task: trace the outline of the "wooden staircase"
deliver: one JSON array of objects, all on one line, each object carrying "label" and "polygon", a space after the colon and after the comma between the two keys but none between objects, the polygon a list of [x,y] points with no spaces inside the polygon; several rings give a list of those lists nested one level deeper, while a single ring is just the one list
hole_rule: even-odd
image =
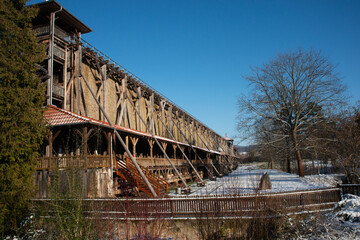
[{"label": "wooden staircase", "polygon": [[[117,175],[131,184],[137,187],[139,191],[141,191],[147,194],[151,197],[153,196],[150,190],[132,162],[130,158],[127,155],[124,160],[116,156],[116,166],[117,164],[116,173]],[[152,186],[154,190],[158,196],[162,196],[167,195],[168,191],[168,183],[162,179],[157,177],[153,174],[146,168],[139,165],[141,169],[145,175]]]}]

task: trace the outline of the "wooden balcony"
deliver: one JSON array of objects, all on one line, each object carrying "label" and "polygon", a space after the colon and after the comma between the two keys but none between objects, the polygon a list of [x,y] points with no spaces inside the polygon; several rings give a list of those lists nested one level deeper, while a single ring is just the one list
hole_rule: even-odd
[{"label": "wooden balcony", "polygon": [[63,99],[65,94],[65,91],[63,86],[55,83],[53,85],[53,95],[55,95],[55,96]]}]

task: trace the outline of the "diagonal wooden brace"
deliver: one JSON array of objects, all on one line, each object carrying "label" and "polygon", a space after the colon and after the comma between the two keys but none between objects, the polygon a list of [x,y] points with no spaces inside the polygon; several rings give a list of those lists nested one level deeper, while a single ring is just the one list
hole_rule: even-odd
[{"label": "diagonal wooden brace", "polygon": [[[125,150],[131,160],[135,166],[137,170],[146,184],[150,191],[154,197],[157,197],[157,195],[155,191],[149,181],[145,175],[142,171],[134,157],[132,155],[130,151],[127,147],[117,130],[114,127],[114,131],[116,136]],[[81,76],[83,80],[87,86],[94,99],[98,105],[102,112],[104,116],[108,122],[111,127],[113,127],[113,125],[110,120],[110,119],[101,105],[96,97],[96,96],[90,87],[88,83],[82,73],[81,72]]]}]

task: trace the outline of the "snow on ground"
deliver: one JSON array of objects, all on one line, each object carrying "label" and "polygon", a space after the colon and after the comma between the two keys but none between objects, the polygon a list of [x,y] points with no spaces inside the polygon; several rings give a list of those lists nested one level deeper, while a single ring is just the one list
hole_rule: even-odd
[{"label": "snow on ground", "polygon": [[360,197],[355,195],[349,194],[344,194],[343,199],[343,200],[337,203],[335,207],[336,217],[342,221],[344,222],[347,221],[354,223],[360,223]]},{"label": "snow on ground", "polygon": [[201,187],[191,186],[192,189],[191,196],[200,195],[210,195],[233,194],[249,194],[256,193],[262,175],[268,172],[272,185],[272,190],[259,191],[265,193],[283,192],[292,191],[314,189],[333,187],[338,183],[335,175],[314,175],[301,178],[296,175],[283,172],[278,170],[266,169],[260,169],[254,165],[248,165],[246,166],[242,166],[235,170],[230,175],[219,178],[215,181],[207,181],[206,187]]},{"label": "snow on ground", "polygon": [[352,240],[356,239],[360,240],[360,197],[353,195],[349,194],[345,194],[342,200],[336,204],[333,211],[325,214],[321,217],[317,216],[312,216],[313,220],[313,224],[305,222],[305,226],[311,226],[312,230],[308,234],[300,236],[295,239],[308,240],[324,240],[333,239]]},{"label": "snow on ground", "polygon": [[[260,169],[254,165],[249,165],[240,167],[227,176],[219,178],[215,181],[207,181],[206,187],[201,187],[191,186],[192,190],[190,196],[203,195],[228,194],[247,194],[256,193],[261,176],[267,172],[270,177],[273,189],[262,192],[281,192],[303,190],[324,188],[335,187],[340,181],[340,176],[335,174],[329,174],[311,175],[301,178],[296,175],[283,172],[278,170],[264,169]],[[310,219],[304,221],[302,229],[306,229],[305,233],[300,233],[291,239],[308,240],[342,239],[346,240],[355,239],[360,239],[360,197],[349,194],[345,194],[342,201],[337,204],[333,211],[310,216]]]}]

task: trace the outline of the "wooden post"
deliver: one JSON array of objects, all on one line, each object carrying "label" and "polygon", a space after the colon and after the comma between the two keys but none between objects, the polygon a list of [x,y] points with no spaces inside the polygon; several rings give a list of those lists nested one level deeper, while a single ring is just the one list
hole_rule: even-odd
[{"label": "wooden post", "polygon": [[75,60],[76,72],[75,71],[76,77],[76,84],[75,88],[76,96],[76,113],[79,114],[80,114],[80,76],[81,72],[80,68],[81,62],[80,58],[81,52],[80,52],[81,47],[79,43],[75,56]]},{"label": "wooden post", "polygon": [[110,157],[111,153],[111,132],[107,132],[106,135],[107,140],[108,144],[107,156],[108,154]]},{"label": "wooden post", "polygon": [[87,169],[88,167],[88,158],[87,160],[88,154],[88,142],[87,144],[88,138],[88,134],[87,127],[86,124],[83,128],[82,141],[83,139],[83,149],[84,163],[85,161],[84,166],[84,168]]},{"label": "wooden post", "polygon": [[104,129],[103,133],[106,139],[107,143],[107,153],[106,155],[109,160],[110,158],[110,165],[112,165],[112,160],[111,162],[112,158],[112,133],[109,131],[105,131]]},{"label": "wooden post", "polygon": [[136,146],[139,139],[139,138],[134,137],[130,137],[130,139],[133,145],[133,156],[136,157],[137,157]]},{"label": "wooden post", "polygon": [[[107,67],[105,63],[101,68],[101,69],[103,84],[102,91],[103,89],[102,103],[103,101],[103,107],[105,110],[106,112],[106,89],[107,71]],[[102,119],[105,119],[104,115]]]},{"label": "wooden post", "polygon": [[[173,128],[173,107],[174,106],[170,105],[168,110],[169,118],[169,127],[170,135],[174,136],[172,135],[174,135]],[[176,140],[175,138],[174,140]]]},{"label": "wooden post", "polygon": [[128,147],[129,149],[129,136],[126,136],[125,139],[127,149]]},{"label": "wooden post", "polygon": [[68,63],[67,59],[68,53],[66,45],[64,50],[65,52],[64,57],[65,55],[65,58],[63,68],[63,78],[64,94],[63,104],[62,108],[66,110],[67,108],[67,78],[67,61]]},{"label": "wooden post", "polygon": [[152,95],[150,97],[150,119],[151,117],[150,124],[150,131],[155,133],[155,127],[154,112],[155,111],[154,104],[154,93],[152,93]]},{"label": "wooden post", "polygon": [[161,144],[165,152],[164,151],[164,158],[166,158],[166,157],[165,154],[166,155],[165,151],[166,153],[167,143],[165,142],[161,142]]},{"label": "wooden post", "polygon": [[117,148],[116,137],[114,133],[111,134],[112,138],[112,161],[113,161],[112,165],[115,166],[116,166],[116,150]]},{"label": "wooden post", "polygon": [[61,130],[57,130],[57,131],[54,135],[51,129],[50,131],[48,139],[49,141],[49,151],[48,155],[49,159],[49,168],[51,168],[51,162],[53,154],[52,155],[53,149],[53,143],[57,137],[58,137],[61,132]]},{"label": "wooden post", "polygon": [[52,147],[53,149],[53,139],[52,141],[53,137],[53,134],[51,130],[50,131],[49,136],[48,140],[49,138],[49,151],[48,155],[49,159],[49,169],[51,169],[52,151],[53,151]]},{"label": "wooden post", "polygon": [[[145,116],[144,111],[145,113],[145,109],[143,105],[143,100],[144,102],[143,96],[143,92],[140,86],[137,89],[138,100],[137,101],[138,106],[138,110],[141,116],[144,118]],[[143,124],[140,119],[137,119],[137,124],[138,128],[140,131],[144,131],[145,130],[145,126],[144,128]]]},{"label": "wooden post", "polygon": [[75,102],[74,101],[74,79],[76,74],[75,69],[76,64],[75,63],[76,53],[74,52],[74,48],[72,48],[71,61],[72,59],[72,67],[74,67],[74,70],[72,70],[72,76],[70,82],[71,80],[70,91],[70,111],[75,112],[74,109]]},{"label": "wooden post", "polygon": [[176,155],[177,145],[176,144],[172,144],[173,147],[174,159],[176,159]]},{"label": "wooden post", "polygon": [[153,158],[153,146],[155,141],[150,139],[148,139],[148,141],[150,148],[150,157]]},{"label": "wooden post", "polygon": [[127,119],[127,86],[127,76],[124,76],[126,77],[122,79],[122,92],[124,100],[123,103],[120,116],[119,119],[124,123],[122,124],[121,123],[118,125],[124,125],[122,126],[128,127],[129,125],[130,124],[126,121]]},{"label": "wooden post", "polygon": [[[180,147],[181,151],[184,152],[185,152],[185,147],[181,146]],[[183,153],[182,158],[184,160],[185,153],[184,155]],[[190,154],[189,157],[190,159]]]},{"label": "wooden post", "polygon": [[[162,99],[160,103],[161,109],[161,115],[160,120],[161,118],[164,123],[165,121],[165,110],[166,102],[163,100]],[[163,126],[160,128],[161,125],[159,123],[159,129],[161,129],[161,136],[165,137],[165,128]]]}]

